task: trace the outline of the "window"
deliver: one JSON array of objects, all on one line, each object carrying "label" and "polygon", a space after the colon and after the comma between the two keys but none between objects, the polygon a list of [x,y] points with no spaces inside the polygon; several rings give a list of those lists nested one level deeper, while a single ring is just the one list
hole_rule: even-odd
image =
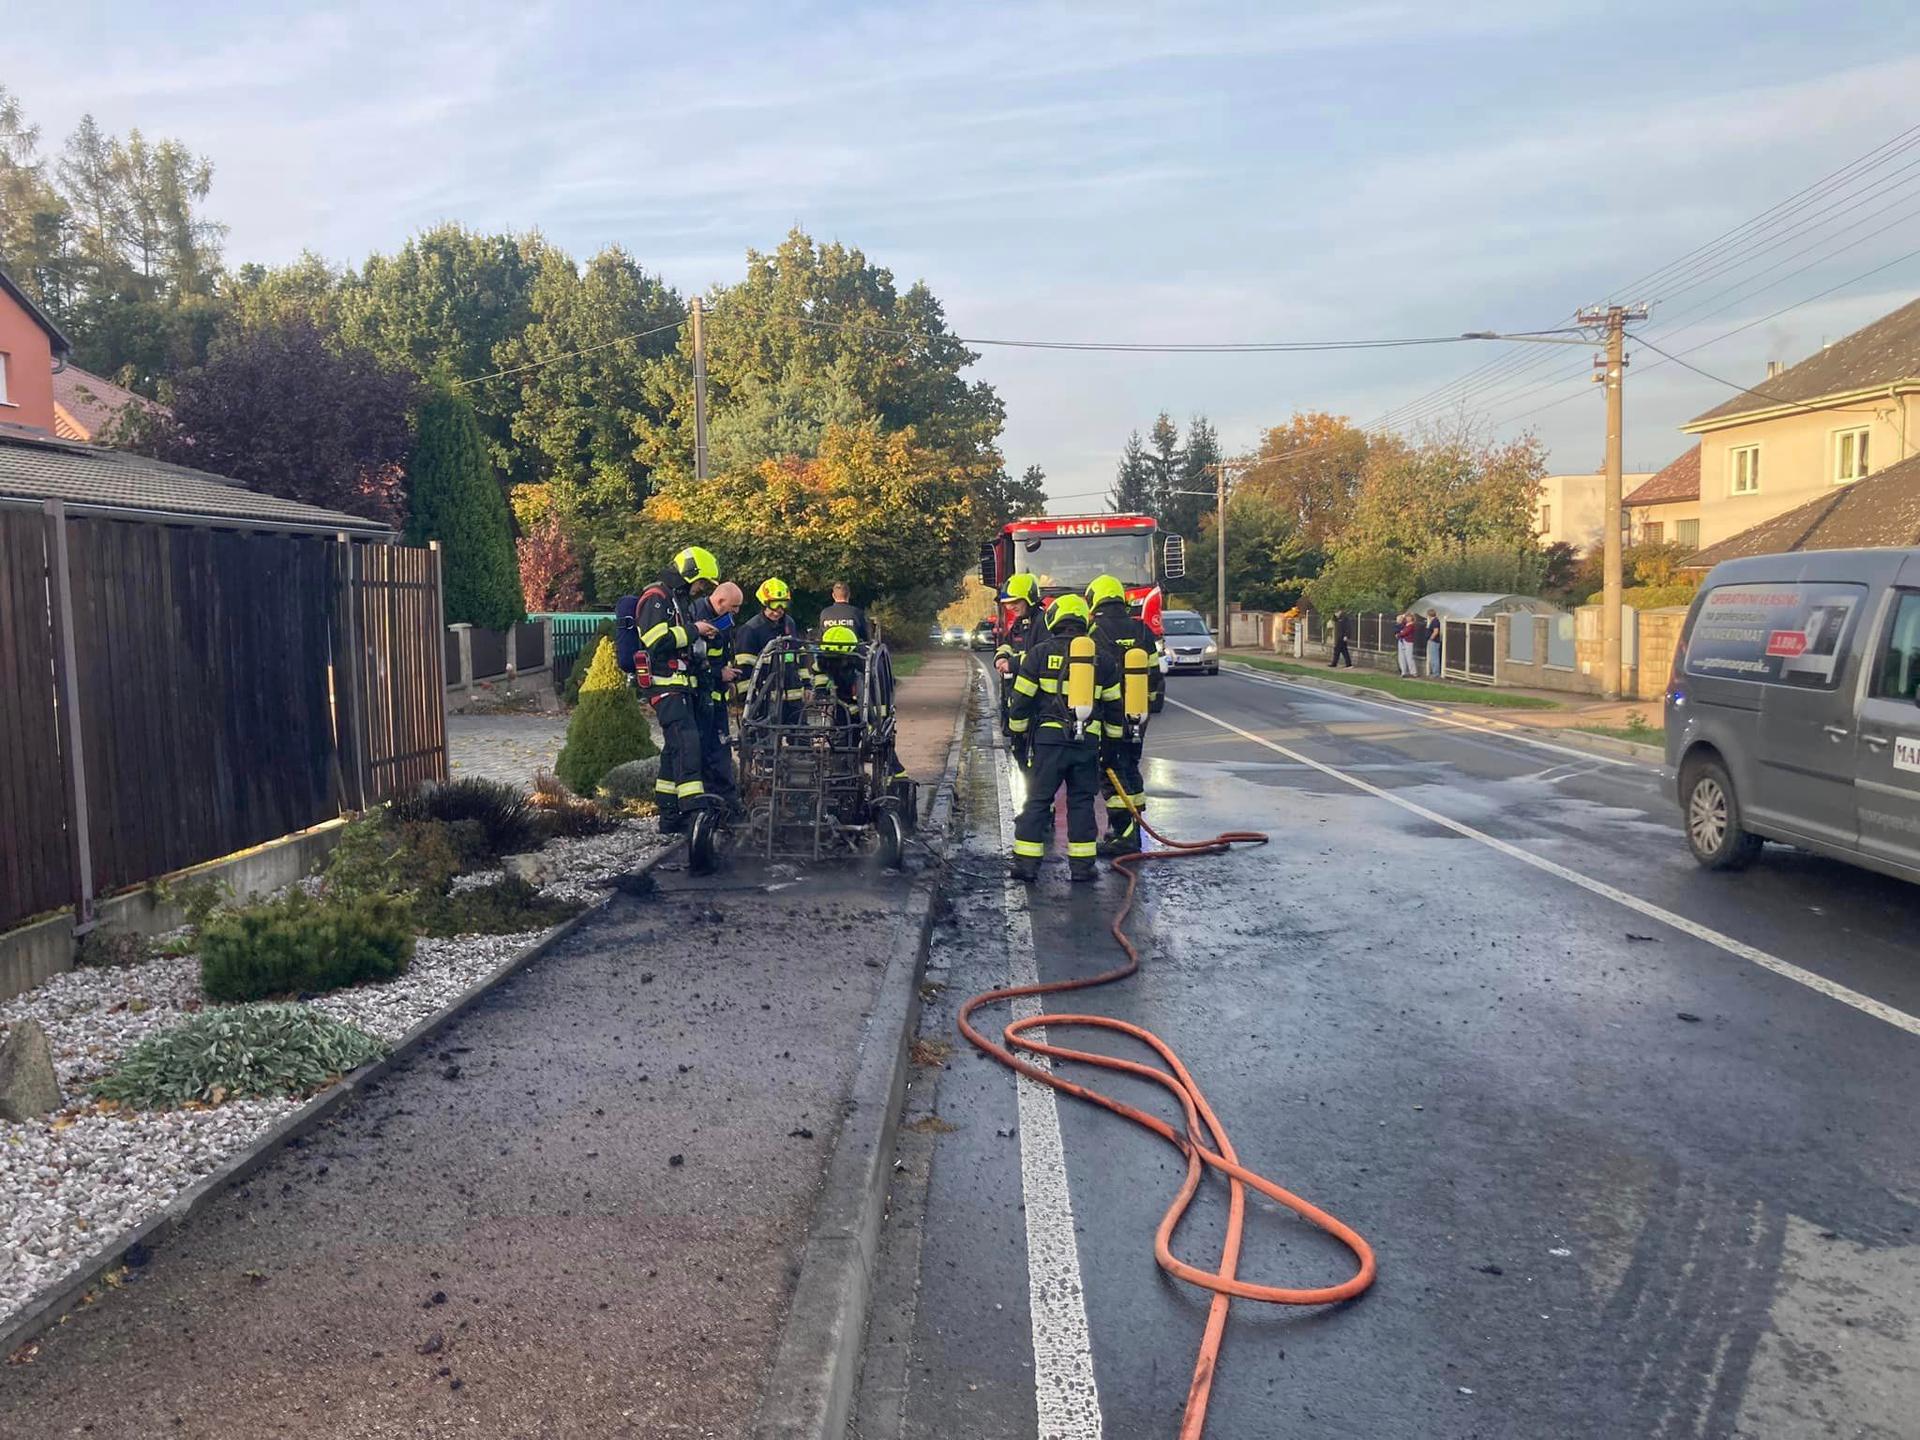
[{"label": "window", "polygon": [[1835,483],[1848,483],[1863,477],[1868,473],[1868,453],[1869,429],[1863,427],[1835,433]]},{"label": "window", "polygon": [[1697,519],[1677,521],[1675,527],[1675,543],[1695,551],[1700,547],[1699,532],[1700,523]]},{"label": "window", "polygon": [[1760,474],[1760,457],[1758,445],[1733,448],[1729,453],[1731,484],[1731,493],[1737,495],[1758,493]]},{"label": "window", "polygon": [[1655,545],[1663,543],[1664,537],[1664,522],[1650,521],[1643,524],[1643,543]]},{"label": "window", "polygon": [[1913,699],[1920,698],[1920,593],[1902,592],[1882,657],[1874,693],[1884,698]]},{"label": "window", "polygon": [[0,352],[0,405],[6,405],[11,404],[8,391],[8,369],[10,357],[6,352]]},{"label": "window", "polygon": [[1550,534],[1552,529],[1550,505],[1541,505],[1539,528],[1541,534]]}]

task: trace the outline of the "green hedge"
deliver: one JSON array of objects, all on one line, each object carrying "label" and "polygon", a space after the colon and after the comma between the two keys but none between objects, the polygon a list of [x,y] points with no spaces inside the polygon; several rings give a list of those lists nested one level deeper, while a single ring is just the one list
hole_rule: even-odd
[{"label": "green hedge", "polygon": [[217,915],[201,934],[201,989],[210,1001],[237,1002],[333,990],[368,981],[389,980],[405,971],[415,949],[409,908],[403,900],[377,894],[317,901],[297,889],[278,899]]}]

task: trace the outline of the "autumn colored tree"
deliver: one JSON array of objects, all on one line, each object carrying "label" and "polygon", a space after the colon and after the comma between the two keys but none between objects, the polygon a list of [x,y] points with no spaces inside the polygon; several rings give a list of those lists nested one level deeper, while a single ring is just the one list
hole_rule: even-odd
[{"label": "autumn colored tree", "polygon": [[[1262,492],[1234,491],[1227,503],[1227,592],[1229,601],[1251,609],[1283,611],[1298,601],[1305,587],[1319,574],[1325,560],[1323,552],[1305,542],[1293,512]],[[1188,551],[1188,575],[1176,585],[1183,594],[1206,597],[1209,608],[1216,593],[1217,547],[1215,513],[1202,516]]]},{"label": "autumn colored tree", "polygon": [[1345,417],[1304,410],[1294,414],[1287,424],[1267,429],[1248,465],[1238,474],[1236,491],[1263,494],[1295,516],[1304,542],[1315,547],[1328,547],[1340,534],[1351,515],[1364,478],[1369,448],[1368,437]]},{"label": "autumn colored tree", "polygon": [[405,465],[412,447],[411,417],[418,384],[410,372],[384,364],[364,348],[334,346],[307,321],[299,318],[235,335],[217,346],[206,362],[176,377],[169,393],[170,413],[126,408],[117,442],[135,451],[233,478],[254,490],[399,525],[406,517]]}]

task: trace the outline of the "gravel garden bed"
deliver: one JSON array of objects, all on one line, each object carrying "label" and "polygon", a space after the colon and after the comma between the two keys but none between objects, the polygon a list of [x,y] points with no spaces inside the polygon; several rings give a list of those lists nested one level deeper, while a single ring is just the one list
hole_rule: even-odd
[{"label": "gravel garden bed", "polygon": [[[161,1110],[105,1110],[95,1105],[88,1089],[134,1045],[204,1009],[197,955],[149,959],[133,966],[70,971],[0,1005],[0,1031],[31,1018],[45,1029],[67,1110],[23,1125],[0,1121],[0,1327],[124,1231],[143,1222],[305,1102],[303,1097],[235,1099],[214,1106]],[[390,1045],[540,937],[539,931],[418,939],[407,971],[390,981],[334,991],[303,1002]],[[637,870],[664,846],[652,821],[632,819],[606,835],[551,841],[538,855],[541,895],[586,903],[598,901],[614,878]],[[460,888],[487,884],[501,872],[484,873],[457,881]]]}]

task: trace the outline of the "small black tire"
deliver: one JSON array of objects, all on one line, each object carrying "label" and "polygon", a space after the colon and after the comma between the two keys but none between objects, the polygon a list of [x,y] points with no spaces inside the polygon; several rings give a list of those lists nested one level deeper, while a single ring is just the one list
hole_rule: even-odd
[{"label": "small black tire", "polygon": [[1702,758],[1689,762],[1684,769],[1681,793],[1683,820],[1688,846],[1698,864],[1709,871],[1736,871],[1746,868],[1760,855],[1765,841],[1744,828],[1737,794],[1724,764],[1716,758]]},{"label": "small black tire", "polygon": [[883,869],[901,870],[904,853],[905,835],[900,816],[893,810],[887,809],[879,812],[876,818],[875,828],[878,839],[878,858]]},{"label": "small black tire", "polygon": [[1205,673],[1209,676],[1218,676],[1220,673],[1220,666],[1216,664],[1207,669]]},{"label": "small black tire", "polygon": [[718,853],[718,817],[710,810],[703,809],[694,816],[688,827],[688,852],[690,873],[703,876],[712,874],[717,867]]}]

